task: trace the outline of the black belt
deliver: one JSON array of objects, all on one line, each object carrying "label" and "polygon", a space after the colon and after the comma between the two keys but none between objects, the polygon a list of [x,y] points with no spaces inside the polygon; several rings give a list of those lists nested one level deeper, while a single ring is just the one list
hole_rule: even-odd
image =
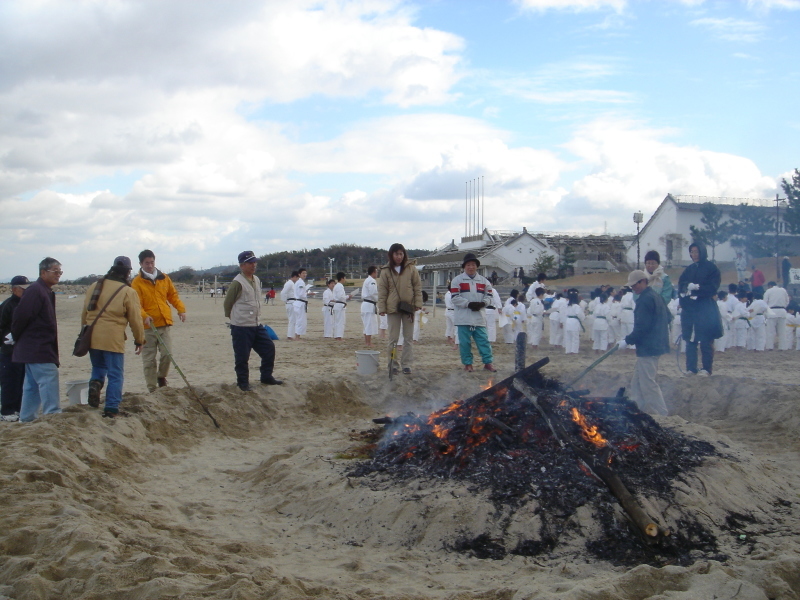
[{"label": "black belt", "polygon": [[293,301],[297,300],[294,298],[288,298],[286,302]]},{"label": "black belt", "polygon": [[787,307],[783,306],[771,306],[768,308],[773,309],[784,309]]},{"label": "black belt", "polygon": [[372,304],[374,305],[378,304],[376,302],[371,300],[365,299],[364,298],[363,302],[367,302]]},{"label": "black belt", "polygon": [[604,316],[597,316],[594,318],[598,319],[602,319],[606,320],[608,319]]},{"label": "black belt", "polygon": [[497,309],[493,306],[485,306],[486,310],[495,310]]}]

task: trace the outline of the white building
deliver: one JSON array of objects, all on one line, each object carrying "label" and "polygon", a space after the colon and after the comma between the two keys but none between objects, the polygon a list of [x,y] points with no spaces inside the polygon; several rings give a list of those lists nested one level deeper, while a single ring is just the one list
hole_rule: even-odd
[{"label": "white building", "polygon": [[[462,271],[462,261],[466,253],[474,253],[481,263],[479,273],[489,279],[494,271],[500,280],[513,276],[515,270],[522,268],[526,276],[536,277],[533,266],[542,255],[554,256],[556,264],[567,247],[571,248],[576,259],[576,273],[584,262],[592,270],[612,271],[625,261],[625,253],[630,237],[605,235],[601,236],[589,236],[577,234],[531,233],[524,226],[521,232],[483,230],[481,234],[463,237],[458,245],[454,240],[427,256],[415,258],[424,282],[429,285],[443,286]],[[432,280],[436,273],[436,282]]]},{"label": "white building", "polygon": [[[660,253],[662,266],[684,266],[690,264],[691,260],[688,253],[688,248],[692,241],[690,226],[694,225],[697,229],[704,229],[705,225],[701,221],[701,208],[703,204],[710,202],[720,207],[723,211],[722,222],[729,220],[731,211],[736,209],[742,204],[761,207],[774,223],[777,213],[775,200],[672,195],[668,194],[640,232],[638,247],[641,264],[647,251],[655,250]],[[786,223],[782,220],[782,210],[778,219],[778,231],[783,249],[793,254],[797,253],[795,249],[800,241],[800,236],[786,233]],[[729,241],[716,246],[714,250],[716,262],[734,261],[740,248],[734,248]],[[627,259],[630,265],[635,266],[637,262],[637,242],[635,237],[628,248]],[[711,258],[711,248],[709,248],[709,258]]]}]

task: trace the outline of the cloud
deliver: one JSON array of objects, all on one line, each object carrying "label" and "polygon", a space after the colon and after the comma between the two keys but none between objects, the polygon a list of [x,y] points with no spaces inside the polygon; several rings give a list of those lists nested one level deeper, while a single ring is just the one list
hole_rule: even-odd
[{"label": "cloud", "polygon": [[545,104],[565,104],[596,103],[619,104],[629,103],[635,101],[635,94],[624,91],[609,89],[598,89],[597,84],[601,81],[618,75],[620,70],[617,59],[606,59],[590,57],[549,63],[530,73],[493,79],[492,85],[502,93]]},{"label": "cloud", "polygon": [[516,0],[517,4],[524,10],[536,11],[543,12],[549,10],[565,10],[577,12],[605,10],[610,9],[620,12],[627,6],[627,0]]},{"label": "cloud", "polygon": [[454,34],[413,25],[414,14],[399,1],[312,0],[222,3],[211,0],[196,0],[188,4],[146,0],[135,2],[47,2],[14,2],[5,7],[0,32],[5,58],[0,64],[0,89],[7,90],[31,81],[52,80],[58,83],[81,81],[82,85],[99,86],[157,88],[165,92],[212,87],[236,88],[242,99],[287,102],[317,94],[339,97],[356,97],[373,91],[382,95],[382,102],[403,106],[439,104],[450,99],[450,89],[457,80],[463,41]]},{"label": "cloud", "polygon": [[800,10],[800,0],[747,0],[747,4],[748,8],[763,10],[779,9],[790,10]]},{"label": "cloud", "polygon": [[668,193],[731,197],[768,197],[775,192],[775,179],[762,175],[756,165],[747,158],[669,143],[663,140],[677,133],[670,130],[649,128],[638,122],[601,119],[578,129],[566,147],[581,160],[588,173],[576,180],[558,208],[561,224],[569,220],[584,230],[598,231],[598,219],[608,219],[612,231],[630,232],[631,215],[639,209],[649,216]]},{"label": "cloud", "polygon": [[713,33],[717,38],[728,41],[752,43],[757,42],[763,39],[766,29],[764,24],[752,21],[729,18],[703,18],[694,20],[690,22],[690,26],[701,27],[707,29]]}]

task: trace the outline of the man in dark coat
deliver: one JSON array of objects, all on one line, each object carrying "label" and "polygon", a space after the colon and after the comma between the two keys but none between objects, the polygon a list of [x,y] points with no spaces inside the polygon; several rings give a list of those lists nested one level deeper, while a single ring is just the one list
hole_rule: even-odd
[{"label": "man in dark coat", "polygon": [[37,416],[40,406],[44,414],[60,413],[59,380],[58,370],[59,362],[57,327],[55,308],[55,295],[51,288],[57,284],[62,274],[61,264],[53,258],[47,257],[39,265],[39,278],[29,286],[23,295],[14,313],[11,329],[12,337],[15,343],[12,358],[14,362],[25,364],[25,379],[19,420],[23,422],[33,421]]},{"label": "man in dark coat", "polygon": [[667,415],[668,411],[661,391],[656,379],[659,357],[670,352],[669,331],[669,309],[658,294],[648,286],[648,274],[641,270],[634,270],[628,277],[628,284],[637,296],[635,302],[633,331],[617,344],[621,350],[630,345],[635,345],[637,358],[630,387],[630,397],[644,413]]},{"label": "man in dark coat", "polygon": [[715,264],[708,260],[705,245],[694,243],[688,248],[693,264],[689,265],[680,276],[678,288],[680,296],[682,337],[686,345],[686,364],[689,374],[698,374],[698,361],[697,347],[699,342],[702,356],[702,368],[699,375],[711,376],[713,364],[713,340],[723,336],[722,322],[718,307],[713,297],[718,291],[721,281],[721,273]]},{"label": "man in dark coat", "polygon": [[0,421],[15,422],[19,420],[25,371],[25,364],[12,362],[13,346],[10,339],[5,338],[10,335],[14,312],[24,292],[30,285],[28,278],[20,275],[12,278],[11,285],[12,295],[0,305]]}]

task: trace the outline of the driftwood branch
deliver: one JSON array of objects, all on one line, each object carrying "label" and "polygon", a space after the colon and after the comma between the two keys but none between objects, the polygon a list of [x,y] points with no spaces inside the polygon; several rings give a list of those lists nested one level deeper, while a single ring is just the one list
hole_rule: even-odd
[{"label": "driftwood branch", "polygon": [[606,458],[598,460],[596,456],[584,450],[580,444],[576,443],[556,413],[543,403],[540,403],[533,389],[520,379],[514,379],[513,386],[529,400],[543,417],[561,446],[569,445],[581,461],[595,477],[604,482],[618,500],[630,519],[643,535],[645,539],[652,543],[656,541],[659,535],[670,535],[669,530],[660,529],[656,523],[647,514],[614,471],[605,464]]}]

